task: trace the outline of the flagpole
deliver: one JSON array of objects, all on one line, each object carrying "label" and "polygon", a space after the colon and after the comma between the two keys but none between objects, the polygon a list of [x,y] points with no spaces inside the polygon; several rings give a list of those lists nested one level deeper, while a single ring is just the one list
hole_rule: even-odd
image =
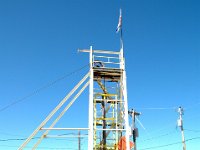
[{"label": "flagpole", "polygon": [[123,43],[123,34],[122,29],[121,27],[120,34],[120,50],[123,58],[124,58],[124,54],[123,49],[124,48]]},{"label": "flagpole", "polygon": [[124,48],[123,43],[123,38],[122,25],[122,10],[120,7],[120,11],[118,12],[120,12],[118,24],[117,26],[116,33],[120,32],[120,53],[121,57],[120,55],[122,61],[124,59],[124,55],[123,48]]},{"label": "flagpole", "polygon": [[124,58],[124,54],[123,49],[124,48],[123,45],[124,47],[123,42],[123,37],[122,24],[122,20],[123,22],[122,17],[122,10],[120,7],[120,13],[119,24],[118,24],[120,32],[120,49],[122,57],[123,58]]}]

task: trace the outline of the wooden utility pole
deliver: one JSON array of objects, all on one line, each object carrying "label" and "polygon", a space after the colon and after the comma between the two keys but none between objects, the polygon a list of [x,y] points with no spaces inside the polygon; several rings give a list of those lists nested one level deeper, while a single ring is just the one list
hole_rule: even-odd
[{"label": "wooden utility pole", "polygon": [[137,150],[136,143],[136,139],[138,136],[138,128],[136,128],[135,124],[135,120],[136,116],[138,116],[142,113],[136,112],[136,111],[132,109],[133,110],[129,110],[128,112],[130,116],[131,114],[132,120],[132,130],[133,138],[134,146],[134,150]]},{"label": "wooden utility pole", "polygon": [[81,150],[81,140],[80,131],[79,129],[78,136],[78,150]]},{"label": "wooden utility pole", "polygon": [[178,124],[179,128],[180,126],[182,138],[183,150],[186,150],[186,146],[184,134],[183,123],[182,114],[183,116],[183,108],[181,107],[178,108],[179,117],[178,122],[177,120]]}]

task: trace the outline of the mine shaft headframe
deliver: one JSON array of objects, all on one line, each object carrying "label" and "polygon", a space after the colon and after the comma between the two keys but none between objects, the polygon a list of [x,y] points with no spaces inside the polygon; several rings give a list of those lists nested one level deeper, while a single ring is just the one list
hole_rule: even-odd
[{"label": "mine shaft headframe", "polygon": [[[102,134],[103,139],[107,139],[107,134],[109,134],[111,130],[116,133],[113,143],[112,148],[118,143],[119,143],[120,136],[124,137],[126,140],[125,144],[127,148],[127,150],[130,150],[129,135],[128,114],[127,93],[126,82],[126,78],[125,65],[123,55],[123,48],[119,51],[101,50],[93,50],[91,46],[90,49],[77,50],[80,52],[85,52],[89,53],[90,75],[89,99],[89,122],[88,145],[88,150],[93,150],[93,148],[98,149],[98,147],[99,143],[102,147],[101,141],[99,141],[95,140],[96,135],[97,131],[102,130],[102,133],[106,133],[106,135]],[[109,85],[110,82],[117,82],[115,87],[120,88],[117,98],[118,97],[120,102],[122,101],[123,103],[116,103],[116,114],[119,114],[123,111],[124,113],[125,111],[123,118],[122,116],[123,122],[123,127],[114,126],[110,129],[109,127],[109,129],[105,126],[104,125],[102,129],[96,127],[96,119],[93,120],[93,118],[98,118],[97,114],[95,114],[96,110],[100,108],[101,107],[96,107],[96,103],[94,103],[94,97],[95,95],[94,86],[99,86],[102,88],[103,92],[107,94],[115,91],[107,91],[105,85]],[[107,147],[110,141],[107,143],[108,142],[103,142],[103,146]],[[117,123],[115,124],[119,123],[118,118],[119,120],[118,115],[115,115]],[[105,114],[104,118],[108,119],[110,118],[106,115]],[[123,131],[123,135],[117,133],[121,131]],[[105,121],[106,125],[108,125],[108,121]],[[101,83],[101,81],[105,82],[106,83]],[[115,86],[115,84],[110,83],[113,85]],[[99,84],[94,84],[96,82]],[[104,112],[108,112],[106,111],[101,111]],[[120,87],[117,86],[118,84]]]}]

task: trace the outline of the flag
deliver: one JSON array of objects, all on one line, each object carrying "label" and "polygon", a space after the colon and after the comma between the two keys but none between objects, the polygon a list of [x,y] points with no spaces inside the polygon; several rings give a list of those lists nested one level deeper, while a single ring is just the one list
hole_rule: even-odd
[{"label": "flag", "polygon": [[120,8],[120,13],[119,20],[116,31],[117,33],[121,30],[122,26],[122,10]]}]

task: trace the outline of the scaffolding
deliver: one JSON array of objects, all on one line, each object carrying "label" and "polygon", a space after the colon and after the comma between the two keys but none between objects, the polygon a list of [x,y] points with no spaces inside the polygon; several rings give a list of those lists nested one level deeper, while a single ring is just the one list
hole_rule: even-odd
[{"label": "scaffolding", "polygon": [[[88,150],[130,150],[129,134],[128,113],[127,91],[126,82],[126,78],[125,63],[123,55],[123,46],[119,52],[115,51],[101,50],[93,50],[91,45],[90,49],[80,50],[78,51],[83,52],[88,52],[89,56],[90,70],[84,77],[71,91],[55,108],[35,130],[24,142],[19,148],[18,150],[23,150],[32,139],[40,132],[40,137],[35,143],[31,149],[36,149],[43,139],[49,137],[48,135],[51,130],[83,130],[88,131]],[[89,105],[88,109],[89,113],[88,122],[88,127],[84,128],[55,128],[56,123],[62,118],[65,113],[80,95],[87,87],[89,85]],[[70,97],[71,101],[67,102]],[[49,125],[49,127],[45,126]]]}]

